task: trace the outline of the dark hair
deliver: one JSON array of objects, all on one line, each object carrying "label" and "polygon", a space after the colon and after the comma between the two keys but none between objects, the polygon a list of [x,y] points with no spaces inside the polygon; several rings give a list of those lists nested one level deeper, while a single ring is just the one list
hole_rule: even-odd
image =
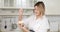
[{"label": "dark hair", "polygon": [[34,6],[35,8],[35,6],[39,7],[41,4],[42,6],[45,10],[45,6],[43,2],[44,1],[41,1],[37,2]]}]

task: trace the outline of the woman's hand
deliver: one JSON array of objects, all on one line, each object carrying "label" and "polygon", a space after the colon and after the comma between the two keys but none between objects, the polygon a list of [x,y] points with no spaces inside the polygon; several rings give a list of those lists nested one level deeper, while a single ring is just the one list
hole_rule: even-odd
[{"label": "woman's hand", "polygon": [[19,19],[18,24],[21,29],[24,25],[22,20],[23,14],[23,9],[21,7],[19,10]]},{"label": "woman's hand", "polygon": [[23,21],[19,21],[18,24],[20,29],[23,29],[24,26]]},{"label": "woman's hand", "polygon": [[22,22],[23,13],[23,9],[21,7],[19,10],[19,19],[18,24],[20,29],[21,29],[25,32],[29,32],[29,31],[24,25],[23,20]]},{"label": "woman's hand", "polygon": [[21,7],[19,10],[19,21],[22,21],[23,13],[23,9]]},{"label": "woman's hand", "polygon": [[23,32],[29,32],[29,31],[24,25],[22,21],[19,21],[18,24],[19,24],[19,28],[23,30]]}]

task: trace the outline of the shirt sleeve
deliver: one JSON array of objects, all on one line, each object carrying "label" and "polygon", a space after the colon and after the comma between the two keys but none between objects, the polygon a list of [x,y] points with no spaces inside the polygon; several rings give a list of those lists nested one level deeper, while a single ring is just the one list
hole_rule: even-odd
[{"label": "shirt sleeve", "polygon": [[46,19],[44,23],[46,24],[43,24],[45,29],[50,29],[50,26],[48,20]]},{"label": "shirt sleeve", "polygon": [[35,31],[36,32],[47,32],[47,31],[49,28],[49,24],[47,19],[43,20],[40,24],[42,24],[38,27],[37,28]]},{"label": "shirt sleeve", "polygon": [[26,28],[27,27],[28,29],[28,25],[29,21],[28,23],[29,19],[24,19],[23,22]]},{"label": "shirt sleeve", "polygon": [[48,29],[50,28],[49,25],[48,19],[45,18],[41,24],[41,28],[42,27],[41,29]]},{"label": "shirt sleeve", "polygon": [[23,21],[25,26],[28,28],[29,28],[29,23],[31,19],[31,17],[27,18],[26,17]]},{"label": "shirt sleeve", "polygon": [[23,21],[25,26],[29,29],[29,24],[31,20],[31,18],[32,20],[34,16],[33,15],[28,18],[25,18]]}]

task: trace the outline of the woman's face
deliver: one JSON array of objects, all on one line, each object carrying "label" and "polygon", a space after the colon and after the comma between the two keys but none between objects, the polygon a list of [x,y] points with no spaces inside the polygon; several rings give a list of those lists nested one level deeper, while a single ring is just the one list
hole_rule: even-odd
[{"label": "woman's face", "polygon": [[39,16],[40,14],[40,10],[36,5],[34,8],[34,12],[36,16]]},{"label": "woman's face", "polygon": [[36,16],[42,15],[42,11],[44,10],[41,4],[40,7],[35,6],[34,8],[34,12]]}]

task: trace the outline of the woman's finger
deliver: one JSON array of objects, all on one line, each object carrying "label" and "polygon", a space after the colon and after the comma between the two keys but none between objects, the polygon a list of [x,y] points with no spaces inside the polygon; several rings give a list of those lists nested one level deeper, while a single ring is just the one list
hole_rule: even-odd
[{"label": "woman's finger", "polygon": [[20,21],[17,23],[21,26],[25,26],[24,25],[22,21]]}]

